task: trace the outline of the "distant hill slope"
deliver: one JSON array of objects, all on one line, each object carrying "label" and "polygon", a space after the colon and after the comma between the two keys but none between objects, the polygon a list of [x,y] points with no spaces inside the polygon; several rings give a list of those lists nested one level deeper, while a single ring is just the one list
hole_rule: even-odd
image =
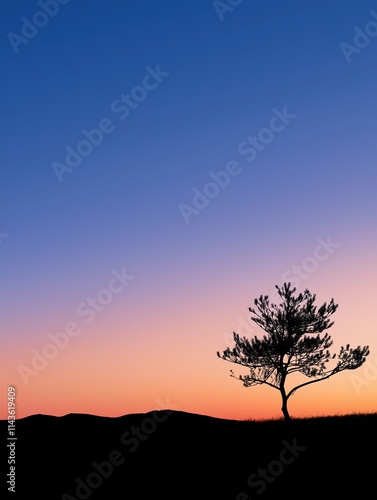
[{"label": "distant hill slope", "polygon": [[[16,421],[16,495],[10,493],[9,498],[48,500],[96,499],[117,500],[153,500],[157,499],[222,500],[278,499],[282,498],[299,499],[303,498],[338,499],[342,495],[362,499],[377,498],[377,414],[328,417],[295,420],[291,429],[287,429],[283,421],[252,422],[227,420],[176,411],[165,410],[140,414],[134,414],[111,418],[80,414],[72,414],[62,417],[35,415]],[[2,441],[2,461],[8,473],[6,440],[7,422],[0,421]],[[1,498],[8,488],[2,473]]]}]

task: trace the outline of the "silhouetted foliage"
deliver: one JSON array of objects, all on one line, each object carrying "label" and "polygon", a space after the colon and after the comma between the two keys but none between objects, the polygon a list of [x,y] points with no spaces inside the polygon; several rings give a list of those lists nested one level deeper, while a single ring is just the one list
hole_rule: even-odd
[{"label": "silhouetted foliage", "polygon": [[[327,366],[330,360],[335,358],[337,354],[330,354],[329,348],[334,344],[328,333],[320,335],[324,330],[328,329],[334,324],[329,318],[336,311],[338,306],[332,299],[317,309],[315,305],[316,295],[311,293],[307,289],[295,296],[296,288],[292,288],[290,283],[284,283],[282,287],[275,286],[282,301],[279,305],[271,303],[267,294],[253,301],[257,309],[249,308],[254,317],[250,318],[267,333],[262,339],[241,337],[237,333],[233,332],[235,347],[226,349],[223,353],[217,352],[218,356],[224,360],[250,368],[250,374],[235,376],[231,369],[231,376],[241,380],[245,387],[266,384],[280,391],[282,400],[282,412],[286,421],[291,420],[287,407],[288,399],[300,388],[326,379],[344,370],[353,370],[358,368],[364,363],[369,352],[369,346],[351,348],[349,344],[341,347],[336,364],[331,369]],[[285,386],[288,375],[297,372],[314,379],[297,385],[288,391]]]}]

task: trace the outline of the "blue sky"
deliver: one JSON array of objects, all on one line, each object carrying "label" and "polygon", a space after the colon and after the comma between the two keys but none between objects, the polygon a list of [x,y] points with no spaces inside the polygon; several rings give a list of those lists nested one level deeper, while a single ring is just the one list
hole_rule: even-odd
[{"label": "blue sky", "polygon": [[[9,236],[0,243],[3,306],[7,341],[37,337],[44,328],[55,328],[90,288],[97,288],[113,268],[126,265],[135,276],[134,300],[147,304],[157,296],[166,306],[179,289],[190,291],[207,285],[213,277],[223,273],[231,290],[265,268],[266,286],[270,291],[273,278],[315,243],[315,237],[331,234],[349,244],[348,251],[358,253],[352,242],[364,248],[377,242],[371,231],[375,224],[376,139],[376,38],[347,62],[339,46],[341,42],[353,43],[355,25],[364,28],[376,6],[372,1],[244,1],[220,18],[211,0],[182,2],[141,0],[104,2],[70,1],[15,53],[7,36],[11,32],[21,35],[23,15],[30,20],[41,7],[37,2],[23,0],[4,4],[1,18],[3,141],[0,232]],[[104,136],[102,143],[59,183],[51,163],[65,162],[66,146],[76,147],[83,138],[82,129],[93,130],[105,117],[112,120],[114,131]],[[199,215],[193,215],[186,225],[178,206],[192,203],[194,187],[200,190],[211,180],[209,172],[223,170],[230,160],[238,161],[242,169]],[[274,109],[284,110],[296,116],[249,164],[237,149],[240,143],[269,125]],[[168,74],[123,120],[111,109],[112,102],[142,84],[148,67]],[[25,330],[24,322],[35,325],[33,334]]]},{"label": "blue sky", "polygon": [[[226,11],[222,22],[211,2],[115,2],[111,3],[70,2],[60,6],[58,14],[15,54],[6,35],[11,31],[21,35],[21,16],[31,19],[40,8],[36,2],[10,4],[2,21],[4,67],[2,107],[5,117],[2,231],[12,235],[2,252],[20,256],[31,273],[40,262],[39,273],[63,272],[66,260],[70,268],[95,265],[99,262],[126,252],[136,267],[139,253],[147,260],[149,244],[164,258],[165,248],[177,245],[173,254],[192,246],[209,231],[214,239],[225,223],[238,233],[263,227],[272,214],[277,220],[272,232],[279,238],[282,224],[285,232],[291,232],[284,220],[297,220],[304,233],[306,224],[339,223],[352,217],[353,203],[363,204],[360,189],[372,195],[373,185],[363,180],[374,168],[374,93],[375,49],[373,42],[347,64],[338,44],[343,41],[352,42],[354,25],[365,26],[374,3],[340,2],[290,2],[288,7],[277,2],[243,2],[231,12]],[[194,187],[202,188],[209,180],[208,171],[221,169],[232,159],[240,159],[245,168],[200,216],[191,216],[191,227],[186,227],[177,206],[192,201]],[[59,184],[51,166],[52,161],[64,162],[66,145],[74,147],[83,138],[80,130],[96,128],[103,117],[111,118],[116,128],[93,153]],[[237,154],[237,144],[269,123],[273,108],[285,107],[298,118],[250,166]],[[112,101],[141,83],[147,65],[170,74],[123,122],[109,109]],[[354,168],[356,158],[365,159]]]}]

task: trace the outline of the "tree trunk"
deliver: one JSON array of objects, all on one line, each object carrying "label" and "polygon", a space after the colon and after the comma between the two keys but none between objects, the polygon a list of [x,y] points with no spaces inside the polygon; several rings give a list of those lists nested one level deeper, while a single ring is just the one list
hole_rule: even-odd
[{"label": "tree trunk", "polygon": [[288,410],[287,404],[288,400],[286,393],[285,388],[286,373],[283,368],[283,361],[281,360],[282,365],[281,372],[282,372],[282,376],[280,382],[280,389],[282,400],[282,408],[281,408],[284,418],[285,422],[290,422],[291,420]]},{"label": "tree trunk", "polygon": [[291,417],[288,412],[288,400],[284,385],[285,381],[285,377],[283,376],[280,383],[280,391],[282,404],[281,409],[282,413],[283,411],[284,419],[287,423],[291,421]]},{"label": "tree trunk", "polygon": [[287,404],[288,399],[287,399],[285,395],[283,396],[282,394],[282,407],[281,409],[284,416],[284,418],[286,422],[290,422],[291,418],[288,411]]}]

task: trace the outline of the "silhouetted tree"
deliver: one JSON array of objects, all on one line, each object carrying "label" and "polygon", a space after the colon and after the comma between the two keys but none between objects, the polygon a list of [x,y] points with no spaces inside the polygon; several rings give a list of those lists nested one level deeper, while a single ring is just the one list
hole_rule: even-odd
[{"label": "silhouetted tree", "polygon": [[[322,336],[318,335],[333,325],[329,318],[336,310],[338,306],[332,298],[329,304],[325,303],[318,309],[314,304],[317,297],[306,290],[295,297],[296,288],[292,288],[290,283],[284,283],[282,287],[275,286],[282,301],[278,305],[271,303],[267,295],[253,301],[257,309],[249,308],[254,317],[250,318],[267,333],[262,339],[241,337],[237,333],[233,332],[235,347],[226,349],[223,353],[217,352],[218,356],[224,360],[250,368],[250,374],[235,376],[231,369],[231,376],[241,380],[245,387],[265,384],[280,391],[282,402],[282,412],[286,421],[290,420],[287,403],[289,398],[300,388],[326,379],[344,370],[353,370],[358,368],[364,363],[369,352],[369,346],[352,348],[348,344],[340,349],[337,362],[331,370],[327,365],[330,360],[336,358],[335,354],[331,355],[328,349],[334,344],[327,332]],[[286,387],[287,376],[297,372],[314,379],[297,385],[288,391]]]}]

